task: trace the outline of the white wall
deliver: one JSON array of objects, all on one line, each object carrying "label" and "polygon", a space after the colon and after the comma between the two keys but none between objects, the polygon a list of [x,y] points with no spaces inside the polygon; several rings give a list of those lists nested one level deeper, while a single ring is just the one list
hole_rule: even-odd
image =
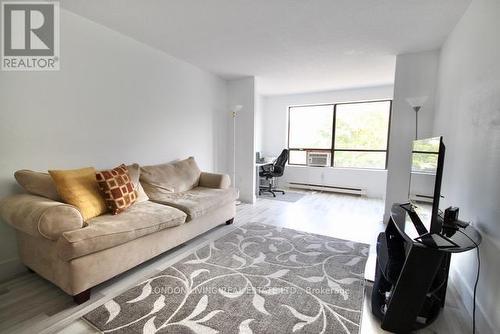
[{"label": "white wall", "polygon": [[384,221],[388,220],[392,203],[405,203],[408,199],[408,190],[410,178],[411,152],[411,144],[415,137],[415,113],[406,100],[407,98],[427,96],[427,100],[419,112],[418,134],[420,139],[432,136],[434,113],[434,99],[439,61],[439,51],[429,51],[417,53],[398,55],[396,61],[396,68],[394,88],[394,96],[391,120],[387,182],[386,200]]},{"label": "white wall", "polygon": [[[460,207],[460,218],[466,220],[470,220],[482,231],[483,241],[481,245],[481,276],[478,288],[478,300],[479,308],[487,317],[493,329],[484,329],[486,322],[479,318],[478,323],[484,333],[500,333],[500,218],[500,88],[500,0],[474,0],[444,45],[441,52],[434,134],[443,134],[447,148],[444,168],[442,194],[445,196],[442,207],[449,205]],[[472,310],[472,293],[476,272],[476,252],[453,255],[452,276],[468,308]]]},{"label": "white wall", "polygon": [[[241,105],[242,109],[237,112],[236,120],[235,153],[236,157],[235,172],[236,187],[240,190],[240,200],[247,203],[255,203],[255,127],[256,93],[256,83],[255,76],[241,79],[231,80],[228,83],[228,93],[229,109],[236,105]],[[232,159],[234,155],[232,150],[229,155]],[[233,143],[231,138],[230,142]]]},{"label": "white wall", "polygon": [[[203,170],[227,171],[226,150],[227,117],[226,81],[102,26],[61,9],[61,70],[57,72],[0,72],[0,197],[19,190],[13,178],[14,171],[23,168],[42,170],[53,168],[76,168],[90,165],[99,168],[113,167],[121,163],[153,164],[194,155]],[[13,230],[4,223],[0,223],[0,280],[7,278],[22,268],[17,260],[16,242]]]},{"label": "white wall", "polygon": [[255,139],[255,151],[257,152],[261,152],[263,148],[262,145],[263,133],[262,135],[264,121],[263,114],[263,110],[264,96],[258,94],[256,95],[255,112],[255,129],[254,133]]},{"label": "white wall", "polygon": [[[257,123],[263,128],[258,132],[260,135],[261,149],[263,156],[278,156],[282,149],[287,147],[288,139],[288,107],[295,105],[317,104],[386,99],[392,99],[393,93],[393,86],[374,87],[314,93],[271,96],[264,97],[262,103],[261,122]],[[278,183],[282,185],[291,180],[298,182],[317,182],[321,181],[324,185],[352,187],[360,187],[368,190],[368,196],[381,198],[385,195],[386,171],[377,171],[335,168],[295,167],[287,166],[284,177]]]},{"label": "white wall", "polygon": [[319,167],[293,166],[287,166],[285,175],[283,177],[282,184],[293,182],[299,183],[318,184],[328,186],[333,186],[351,188],[357,188],[366,190],[366,196],[374,198],[383,198],[385,194],[386,178],[387,172],[383,170],[355,169],[341,168]]}]

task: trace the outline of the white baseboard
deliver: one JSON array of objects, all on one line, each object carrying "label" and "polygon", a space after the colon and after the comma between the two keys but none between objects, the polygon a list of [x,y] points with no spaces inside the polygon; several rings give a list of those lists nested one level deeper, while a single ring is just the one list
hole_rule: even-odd
[{"label": "white baseboard", "polygon": [[27,268],[22,264],[18,258],[11,258],[0,262],[0,283],[4,282],[13,278],[17,276],[22,273],[27,271]]}]

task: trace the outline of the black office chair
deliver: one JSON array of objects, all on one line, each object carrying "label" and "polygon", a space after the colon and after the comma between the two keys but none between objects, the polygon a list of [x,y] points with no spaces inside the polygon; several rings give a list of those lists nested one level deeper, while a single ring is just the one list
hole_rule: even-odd
[{"label": "black office chair", "polygon": [[289,155],[289,151],[285,148],[274,163],[269,164],[261,166],[259,173],[259,177],[264,177],[268,182],[268,186],[264,187],[259,187],[259,196],[264,192],[269,192],[276,198],[276,192],[280,193],[285,194],[285,190],[277,189],[275,187],[275,178],[283,176],[286,164],[288,160]]}]

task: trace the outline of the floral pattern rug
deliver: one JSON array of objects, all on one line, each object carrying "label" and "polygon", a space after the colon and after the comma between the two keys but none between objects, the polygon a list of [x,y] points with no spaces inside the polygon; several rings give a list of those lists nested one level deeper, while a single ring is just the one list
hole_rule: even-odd
[{"label": "floral pattern rug", "polygon": [[88,313],[83,317],[96,328],[105,333],[313,333],[359,333],[364,292],[364,270],[369,250],[369,245],[258,223],[249,223],[233,230],[227,234],[194,252],[157,275],[146,280]]}]

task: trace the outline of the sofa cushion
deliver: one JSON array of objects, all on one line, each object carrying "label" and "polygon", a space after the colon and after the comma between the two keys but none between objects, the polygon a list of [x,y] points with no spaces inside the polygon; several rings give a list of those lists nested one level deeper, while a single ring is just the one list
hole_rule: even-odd
[{"label": "sofa cushion", "polygon": [[64,202],[75,206],[83,216],[84,222],[92,218],[107,212],[107,206],[100,192],[96,178],[96,170],[92,167],[85,168],[68,170],[49,170],[49,173],[52,177],[56,185],[59,194]]},{"label": "sofa cushion", "polygon": [[[62,200],[57,191],[56,185],[49,173],[22,169],[15,172],[14,176],[19,185],[20,185],[29,193],[61,202]],[[140,168],[139,164],[135,163],[127,166],[128,172],[137,194],[137,202],[141,202],[149,200],[149,199],[139,181],[140,173]]]},{"label": "sofa cushion", "polygon": [[201,172],[193,157],[172,163],[149,166],[141,166],[140,180],[148,196],[159,188],[163,191],[174,193],[186,191],[198,186],[200,176]]},{"label": "sofa cushion", "polygon": [[127,167],[123,164],[111,170],[100,171],[96,173],[96,177],[100,189],[102,193],[108,208],[112,214],[118,214],[124,211],[136,202],[137,198],[137,195],[130,177]]},{"label": "sofa cushion", "polygon": [[175,208],[148,201],[147,202],[137,203],[124,212],[118,215],[106,214],[89,220],[89,225],[81,229],[63,233],[61,238],[58,241],[58,253],[61,258],[66,261],[105,249],[113,247],[152,233],[168,228],[174,227],[183,224],[186,220],[186,214]]},{"label": "sofa cushion", "polygon": [[185,212],[188,216],[188,221],[196,218],[214,210],[223,205],[236,200],[237,196],[237,191],[233,188],[223,189],[200,187],[195,188],[181,193],[155,192],[151,198],[152,201],[177,208]]},{"label": "sofa cushion", "polygon": [[132,182],[134,186],[134,190],[136,191],[137,197],[136,203],[143,202],[149,200],[149,198],[145,192],[140,182],[139,183],[140,173],[140,166],[136,163],[127,166],[128,172]]},{"label": "sofa cushion", "polygon": [[19,170],[14,173],[15,180],[28,192],[32,194],[37,195],[51,199],[55,201],[61,201],[61,197],[59,195],[55,184],[51,176],[47,173],[38,172],[29,170]]}]

